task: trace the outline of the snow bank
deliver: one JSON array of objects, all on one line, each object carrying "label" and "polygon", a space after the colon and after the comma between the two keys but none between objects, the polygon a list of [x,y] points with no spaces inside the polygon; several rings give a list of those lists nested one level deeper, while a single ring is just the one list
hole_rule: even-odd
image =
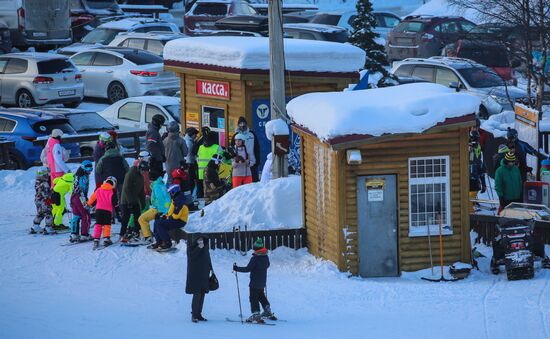
[{"label": "snow bank", "polygon": [[200,217],[201,212],[192,214],[185,229],[188,232],[217,232],[232,231],[233,227],[239,227],[244,230],[245,224],[248,230],[264,230],[302,228],[302,220],[301,180],[299,176],[291,176],[291,177],[272,180],[267,183],[255,183],[241,186],[231,190],[225,195],[204,208],[204,216]]},{"label": "snow bank", "polygon": [[[168,42],[164,49],[164,59],[167,60],[241,69],[269,70],[269,39],[264,37],[200,37],[176,39]],[[365,58],[365,52],[357,47],[351,45],[332,42],[295,39],[284,39],[286,70],[293,71],[324,72],[356,72],[364,66]]]},{"label": "snow bank", "polygon": [[413,11],[410,15],[422,15],[445,16],[461,16],[477,24],[483,23],[484,21],[478,12],[474,10],[470,9],[463,8],[455,5],[451,5],[448,0],[432,0]]},{"label": "snow bank", "polygon": [[449,118],[458,117],[477,112],[481,101],[477,97],[464,93],[457,93],[451,89],[440,85],[429,83],[416,83],[405,85],[365,90],[339,92],[311,93],[300,96],[290,101],[287,105],[287,112],[294,122],[308,129],[317,135],[322,141],[339,136],[357,134],[377,136],[394,133],[419,133]]},{"label": "snow bank", "polygon": [[484,130],[493,134],[494,137],[506,137],[508,127],[514,128],[515,122],[515,113],[512,111],[505,111],[499,114],[491,115],[488,120],[482,122],[480,127]]}]

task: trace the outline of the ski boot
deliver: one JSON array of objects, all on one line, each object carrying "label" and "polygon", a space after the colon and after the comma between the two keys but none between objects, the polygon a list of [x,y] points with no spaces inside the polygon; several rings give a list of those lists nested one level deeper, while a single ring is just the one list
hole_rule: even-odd
[{"label": "ski boot", "polygon": [[81,235],[79,239],[80,242],[85,242],[90,240],[93,238],[89,235]]},{"label": "ski boot", "polygon": [[70,236],[69,241],[72,243],[79,242],[80,240],[80,236],[77,234],[72,233]]},{"label": "ski boot", "polygon": [[99,246],[99,239],[94,239],[93,242],[93,248],[94,250],[98,248]]},{"label": "ski boot", "polygon": [[275,315],[272,312],[269,305],[268,305],[263,309],[265,310],[261,313],[261,317],[266,319],[276,321],[277,319]]},{"label": "ski boot", "polygon": [[110,238],[106,237],[108,238],[105,238],[103,242],[103,246],[107,247],[108,246],[112,245],[113,243]]},{"label": "ski boot", "polygon": [[50,226],[46,226],[43,230],[42,233],[46,235],[52,234],[56,234],[57,233],[54,228]]},{"label": "ski boot", "polygon": [[148,246],[147,247],[148,249],[157,250],[159,247],[160,249],[161,243],[162,242],[155,242],[155,243]]},{"label": "ski boot", "polygon": [[496,275],[498,275],[500,272],[499,266],[494,258],[492,258],[491,261],[491,272]]},{"label": "ski boot", "polygon": [[36,224],[34,225],[30,228],[30,232],[28,233],[32,234],[43,233],[43,229],[40,227],[41,226]]},{"label": "ski boot", "polygon": [[246,318],[246,322],[251,323],[255,322],[258,323],[262,323],[265,321],[262,318],[260,313],[258,312],[254,312],[247,320]]},{"label": "ski boot", "polygon": [[196,318],[200,321],[202,321],[206,322],[208,320],[205,318],[201,315],[200,315]]},{"label": "ski boot", "polygon": [[172,247],[172,245],[171,240],[169,241],[163,241],[161,244],[156,250],[157,251],[161,252],[170,250]]},{"label": "ski boot", "polygon": [[53,228],[55,230],[62,231],[70,229],[69,227],[62,224],[58,225],[54,225]]},{"label": "ski boot", "polygon": [[541,263],[542,267],[546,269],[550,269],[550,257],[549,259],[546,255],[542,260]]}]

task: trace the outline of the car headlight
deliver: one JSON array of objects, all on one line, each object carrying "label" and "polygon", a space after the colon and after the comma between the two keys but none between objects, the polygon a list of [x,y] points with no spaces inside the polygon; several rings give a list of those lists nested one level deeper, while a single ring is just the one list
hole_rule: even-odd
[{"label": "car headlight", "polygon": [[490,96],[498,103],[502,105],[506,105],[510,104],[510,102],[507,97],[504,97],[493,95]]}]

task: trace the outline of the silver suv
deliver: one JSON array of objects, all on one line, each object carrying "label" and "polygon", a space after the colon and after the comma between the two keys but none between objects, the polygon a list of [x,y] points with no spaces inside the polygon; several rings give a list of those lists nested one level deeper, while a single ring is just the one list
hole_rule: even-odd
[{"label": "silver suv", "polygon": [[30,107],[38,105],[60,103],[67,107],[77,107],[83,99],[84,91],[82,75],[71,61],[66,57],[49,53],[13,53],[0,56],[0,98],[1,104],[14,104],[19,107]]},{"label": "silver suv", "polygon": [[527,97],[527,92],[515,86],[507,86],[504,80],[497,75],[492,69],[468,59],[447,57],[432,57],[427,59],[417,58],[409,58],[394,64],[391,73],[399,77],[415,77],[423,79],[429,82],[436,83],[453,88],[459,91],[463,90],[481,98],[481,104],[479,112],[480,117],[486,119],[489,115],[497,114],[505,110],[513,110],[513,104],[517,101],[525,100]]},{"label": "silver suv", "polygon": [[119,33],[109,44],[109,46],[135,48],[145,50],[157,55],[162,56],[163,54],[164,45],[169,41],[180,38],[184,38],[188,36],[182,33],[170,32],[158,32],[155,31],[144,33],[132,32],[127,32]]}]

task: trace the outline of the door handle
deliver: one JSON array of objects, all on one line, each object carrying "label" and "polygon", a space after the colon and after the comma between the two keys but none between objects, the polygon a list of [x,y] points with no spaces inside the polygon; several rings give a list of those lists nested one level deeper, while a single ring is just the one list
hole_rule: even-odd
[{"label": "door handle", "polygon": [[107,70],[106,73],[113,73],[113,70]]}]

